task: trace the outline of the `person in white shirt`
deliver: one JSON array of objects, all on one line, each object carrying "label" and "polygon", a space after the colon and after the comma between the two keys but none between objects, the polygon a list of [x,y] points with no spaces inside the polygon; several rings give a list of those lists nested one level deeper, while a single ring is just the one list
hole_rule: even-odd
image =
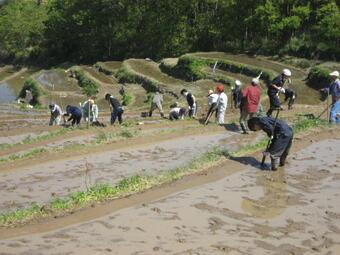
[{"label": "person in white shirt", "polygon": [[218,124],[223,125],[224,123],[224,117],[227,107],[228,100],[227,96],[224,92],[224,87],[223,85],[219,85],[216,87],[216,91],[219,97],[218,99],[217,106],[217,118]]},{"label": "person in white shirt", "polygon": [[208,93],[208,103],[209,109],[204,123],[207,125],[209,121],[209,120],[214,112],[216,112],[217,115],[217,105],[219,97],[219,95],[212,90],[209,90]]}]

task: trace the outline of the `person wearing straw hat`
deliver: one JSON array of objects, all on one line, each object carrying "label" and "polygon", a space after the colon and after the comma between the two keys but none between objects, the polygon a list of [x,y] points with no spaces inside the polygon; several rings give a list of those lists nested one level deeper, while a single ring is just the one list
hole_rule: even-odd
[{"label": "person wearing straw hat", "polygon": [[334,71],[329,74],[331,78],[332,81],[331,84],[326,88],[322,90],[325,91],[329,94],[331,94],[332,98],[331,108],[329,118],[330,123],[335,123],[339,124],[340,122],[339,118],[337,117],[340,112],[340,86],[339,73],[338,71]]}]

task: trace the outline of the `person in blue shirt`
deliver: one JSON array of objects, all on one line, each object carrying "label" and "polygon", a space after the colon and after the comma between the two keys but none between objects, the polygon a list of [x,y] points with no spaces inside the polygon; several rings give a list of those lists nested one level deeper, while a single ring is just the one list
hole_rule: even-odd
[{"label": "person in blue shirt", "polygon": [[82,112],[81,109],[75,106],[69,105],[67,105],[66,110],[66,114],[65,112],[64,116],[70,116],[68,120],[66,121],[68,122],[72,120],[72,126],[76,125],[79,126],[82,116]]},{"label": "person in blue shirt", "polygon": [[291,127],[283,120],[277,119],[275,124],[275,119],[271,117],[255,117],[248,120],[248,126],[250,130],[255,131],[263,130],[271,139],[271,143],[267,151],[264,152],[264,155],[269,155],[271,159],[271,169],[275,171],[280,166],[284,166],[290,149],[292,145],[293,137],[293,131]]},{"label": "person in blue shirt", "polygon": [[340,124],[339,113],[340,115],[340,86],[339,73],[338,71],[334,71],[329,74],[331,78],[332,82],[331,83],[327,88],[323,89],[322,90],[328,94],[331,94],[332,99],[332,103],[330,113],[330,123],[336,124]]},{"label": "person in blue shirt", "polygon": [[267,112],[267,116],[271,116],[273,111],[281,108],[281,102],[280,104],[279,94],[281,93],[285,94],[285,91],[284,86],[286,82],[291,76],[291,71],[288,69],[283,69],[282,74],[276,77],[268,87],[268,89],[267,93],[269,97],[270,104],[270,108]]}]

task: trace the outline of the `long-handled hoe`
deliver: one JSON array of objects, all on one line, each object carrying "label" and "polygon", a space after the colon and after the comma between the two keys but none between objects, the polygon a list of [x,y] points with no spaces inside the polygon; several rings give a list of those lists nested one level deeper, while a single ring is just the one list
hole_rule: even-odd
[{"label": "long-handled hoe", "polygon": [[[278,108],[277,111],[274,122],[273,126],[273,135],[274,134],[275,129],[278,117],[280,112],[280,108]],[[262,169],[265,165],[266,155],[263,155],[261,163],[261,164]],[[267,144],[266,150],[267,152],[271,144],[273,137],[273,136],[272,134],[272,136],[269,140]]]}]

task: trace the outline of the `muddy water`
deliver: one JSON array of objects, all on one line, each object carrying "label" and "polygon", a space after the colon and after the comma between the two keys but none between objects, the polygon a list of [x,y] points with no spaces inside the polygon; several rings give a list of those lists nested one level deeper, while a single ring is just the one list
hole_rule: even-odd
[{"label": "muddy water", "polygon": [[3,103],[7,103],[15,100],[16,99],[16,95],[14,90],[10,87],[8,83],[4,82],[6,83],[0,83],[0,102]]},{"label": "muddy water", "polygon": [[[289,254],[320,254],[335,255],[340,254],[340,224],[339,189],[340,171],[338,166],[340,162],[339,140],[327,140],[312,145],[294,156],[285,169],[278,172],[262,172],[248,164],[248,170],[234,174],[219,181],[177,193],[156,202],[128,208],[94,220],[55,231],[0,241],[3,254],[202,254],[234,254],[238,255]],[[257,165],[247,157],[239,160]]]},{"label": "muddy water", "polygon": [[[114,184],[123,178],[136,174],[155,174],[161,171],[168,170],[182,165],[188,162],[196,156],[217,145],[225,146],[227,140],[233,134],[229,133],[219,134],[181,138],[141,147],[123,149],[119,149],[111,151],[106,151],[85,157],[72,159],[68,159],[23,168],[13,172],[4,171],[0,172],[0,186],[2,195],[0,198],[0,212],[8,211],[14,208],[26,206],[33,202],[43,203],[52,199],[55,195],[59,197],[65,196],[72,192],[86,189],[85,174],[87,170],[86,163],[90,166],[89,173],[91,185],[99,183],[107,183]],[[235,144],[231,144],[229,147],[236,146]]]}]

